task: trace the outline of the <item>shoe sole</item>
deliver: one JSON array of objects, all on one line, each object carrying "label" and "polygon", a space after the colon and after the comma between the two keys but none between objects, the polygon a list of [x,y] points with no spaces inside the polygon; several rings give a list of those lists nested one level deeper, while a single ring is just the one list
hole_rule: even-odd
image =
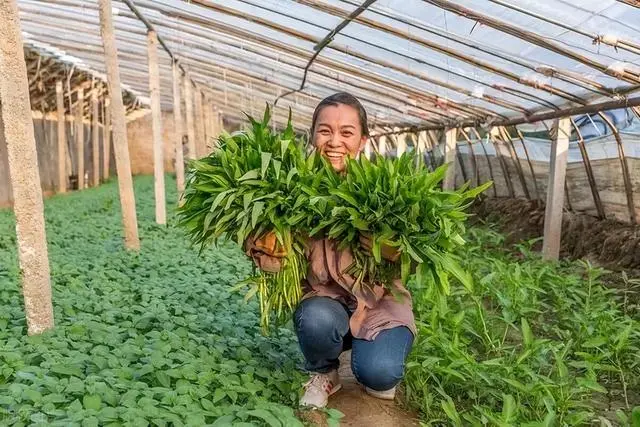
[{"label": "shoe sole", "polygon": [[395,392],[393,395],[389,395],[379,394],[374,391],[370,391],[365,388],[365,392],[370,396],[378,399],[391,401],[395,400]]}]

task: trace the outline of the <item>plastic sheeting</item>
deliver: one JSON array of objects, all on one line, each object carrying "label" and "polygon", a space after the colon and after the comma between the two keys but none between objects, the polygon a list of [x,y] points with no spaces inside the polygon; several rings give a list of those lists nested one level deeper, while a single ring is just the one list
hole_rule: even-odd
[{"label": "plastic sheeting", "polygon": [[[312,66],[304,93],[284,99],[282,106],[292,106],[304,119],[320,99],[337,90],[351,91],[362,99],[375,126],[418,125],[473,116],[511,117],[560,106],[577,105],[572,96],[591,102],[612,98],[608,90],[628,91],[640,82],[640,51],[623,44],[640,45],[640,9],[614,0],[502,0],[459,0],[450,2],[529,32],[566,52],[562,54],[421,0],[379,0],[334,38]],[[228,114],[236,114],[250,103],[272,102],[278,94],[299,87],[304,66],[313,53],[313,46],[360,4],[352,0],[320,0],[311,2],[284,0],[134,0],[141,12],[151,21],[180,62],[191,69],[195,80],[211,89]],[[55,46],[99,72],[104,72],[95,0],[19,0],[23,29],[30,39]],[[116,28],[123,82],[141,94],[147,94],[145,28],[123,4],[114,0]],[[171,106],[171,75],[168,55],[161,55],[163,105]],[[239,80],[244,74],[252,79],[251,88]],[[549,78],[544,69],[562,72]],[[522,11],[563,24],[550,23]],[[523,11],[513,10],[504,4],[515,6]],[[613,74],[626,71],[625,78]],[[371,26],[387,26],[384,31]]]}]

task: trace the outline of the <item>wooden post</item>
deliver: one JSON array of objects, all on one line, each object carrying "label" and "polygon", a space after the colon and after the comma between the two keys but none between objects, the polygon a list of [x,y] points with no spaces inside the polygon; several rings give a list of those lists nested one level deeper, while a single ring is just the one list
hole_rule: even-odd
[{"label": "wooden post", "polygon": [[443,182],[443,190],[455,190],[456,156],[457,134],[457,129],[453,128],[446,131],[445,156],[445,162],[448,166],[447,172]]},{"label": "wooden post", "polygon": [[475,152],[473,148],[473,144],[464,128],[461,128],[460,131],[464,138],[466,142],[470,152],[473,170],[472,185],[475,186],[480,186],[480,179],[479,170],[476,157]]},{"label": "wooden post", "polygon": [[64,100],[63,87],[62,81],[56,81],[56,88],[57,114],[57,140],[58,144],[57,148],[58,158],[58,193],[65,193],[67,190],[66,153],[66,129]]},{"label": "wooden post", "polygon": [[112,104],[113,142],[116,164],[124,232],[125,248],[136,251],[140,246],[138,231],[136,210],[127,138],[125,110],[123,103],[116,44],[113,27],[112,6],[111,0],[99,0],[100,25],[104,48],[107,77]]},{"label": "wooden post", "polygon": [[47,243],[45,229],[43,200],[30,102],[28,80],[17,4],[15,0],[5,0],[0,3],[0,77],[0,112],[3,118],[4,137],[7,145],[8,167],[13,192],[19,264],[28,334],[33,335],[52,328],[54,324]]},{"label": "wooden post", "polygon": [[399,157],[406,152],[407,147],[406,142],[406,134],[398,134],[397,137],[396,149],[396,153],[397,157]]},{"label": "wooden post", "polygon": [[386,156],[387,140],[387,136],[382,135],[378,139],[378,152],[381,157],[385,157]]},{"label": "wooden post", "polygon": [[106,96],[104,103],[104,116],[103,139],[103,178],[105,181],[109,179],[110,170],[111,136],[111,113],[110,98]]},{"label": "wooden post", "polygon": [[187,128],[188,142],[188,151],[187,155],[189,160],[196,160],[196,145],[195,138],[196,140],[195,130],[194,109],[193,90],[191,81],[187,73],[183,77],[183,82],[185,93],[185,100]]},{"label": "wooden post", "polygon": [[212,122],[213,110],[211,102],[208,96],[204,95],[203,106],[204,130],[204,141],[203,145],[205,150],[203,155],[208,155],[211,151],[211,142],[213,131],[212,126]]},{"label": "wooden post", "polygon": [[365,144],[364,149],[364,154],[365,158],[369,160],[371,159],[372,149],[372,138],[368,138]]},{"label": "wooden post", "polygon": [[76,152],[77,176],[78,190],[82,190],[85,186],[84,176],[85,172],[84,159],[84,131],[83,116],[84,94],[84,90],[81,86],[77,91],[77,100],[75,120],[76,134],[75,138],[76,140]]},{"label": "wooden post", "polygon": [[184,134],[183,125],[181,99],[181,82],[180,71],[177,62],[174,61],[172,65],[173,77],[173,95],[175,138],[175,166],[176,180],[178,196],[178,200],[181,200],[185,185],[183,149],[182,143]]},{"label": "wooden post", "polygon": [[206,156],[205,139],[205,129],[204,112],[202,96],[202,93],[197,87],[194,95],[195,101],[195,113],[196,135],[196,155],[198,158]]},{"label": "wooden post", "polygon": [[544,225],[543,258],[549,260],[556,260],[559,258],[564,200],[564,190],[569,141],[570,128],[571,123],[569,118],[563,118],[559,120],[557,137],[555,141],[552,140],[549,178],[545,216]]},{"label": "wooden post", "polygon": [[99,137],[98,114],[99,107],[97,93],[95,89],[94,89],[91,96],[92,110],[92,161],[93,165],[92,180],[92,186],[99,186],[100,182],[100,156]]},{"label": "wooden post", "polygon": [[166,224],[165,190],[164,175],[163,141],[162,136],[163,131],[162,127],[162,123],[160,91],[160,82],[157,49],[158,43],[157,34],[153,31],[148,31],[148,58],[149,86],[151,102],[154,164],[155,212],[156,223],[163,225]]}]

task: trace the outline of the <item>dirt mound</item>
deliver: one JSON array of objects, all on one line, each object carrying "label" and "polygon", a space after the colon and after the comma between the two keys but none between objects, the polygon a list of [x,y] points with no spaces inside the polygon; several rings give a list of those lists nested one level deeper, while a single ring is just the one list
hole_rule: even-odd
[{"label": "dirt mound", "polygon": [[[640,227],[632,225],[611,219],[602,220],[588,215],[565,212],[563,216],[561,248],[561,256],[572,259],[583,258],[607,268],[620,269],[640,269]],[[508,244],[543,236],[544,224],[544,206],[533,201],[520,199],[503,199],[487,198],[473,205],[472,212],[476,215],[474,221],[487,221],[497,223],[508,236]],[[540,241],[537,246],[542,246]]]}]

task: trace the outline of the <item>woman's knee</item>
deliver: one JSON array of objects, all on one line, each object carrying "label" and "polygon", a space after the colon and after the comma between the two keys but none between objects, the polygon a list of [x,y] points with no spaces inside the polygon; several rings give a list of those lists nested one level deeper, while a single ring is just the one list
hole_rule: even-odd
[{"label": "woman's knee", "polygon": [[347,334],[349,326],[349,319],[346,310],[340,302],[326,297],[314,297],[300,303],[294,315],[295,328],[299,335],[302,334],[309,340],[313,340],[324,341],[328,339],[335,340],[341,340],[343,336]]},{"label": "woman's knee", "polygon": [[358,381],[363,385],[377,391],[383,391],[388,390],[396,386],[402,379],[404,375],[404,362],[385,359],[375,359],[364,365],[357,365],[353,366],[354,375]]}]

